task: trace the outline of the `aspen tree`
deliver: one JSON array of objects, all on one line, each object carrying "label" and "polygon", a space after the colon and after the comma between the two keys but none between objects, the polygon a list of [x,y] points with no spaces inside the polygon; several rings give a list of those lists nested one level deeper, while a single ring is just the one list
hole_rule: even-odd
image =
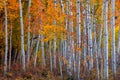
[{"label": "aspen tree", "polygon": [[49,47],[50,59],[50,67],[51,73],[53,70],[53,68],[52,57],[51,45],[51,41],[49,41]]},{"label": "aspen tree", "polygon": [[[87,36],[86,23],[86,17],[84,17],[83,20],[83,28],[84,26],[83,34],[85,38],[83,40],[84,47],[83,48],[84,60],[85,66],[87,69],[87,62],[86,58],[87,54],[87,41],[86,34]],[[86,15],[86,10],[84,9],[82,13],[85,15]],[[82,3],[82,7],[86,6],[84,5],[86,4]]]},{"label": "aspen tree", "polygon": [[94,43],[94,50],[96,58],[96,68],[98,79],[99,80],[99,62],[97,49],[98,48],[97,45],[97,39],[96,35],[97,37],[96,30],[96,20],[94,18],[94,24],[93,22],[94,26],[93,24],[94,28],[94,38],[95,36],[94,40],[95,38]]},{"label": "aspen tree", "polygon": [[29,64],[30,58],[30,22],[31,18],[30,11],[31,4],[31,0],[29,0],[28,3],[28,33],[27,37],[28,35],[27,46],[27,66]]},{"label": "aspen tree", "polygon": [[63,0],[60,0],[61,10],[62,8],[62,13],[64,13],[64,7]]},{"label": "aspen tree", "polygon": [[[54,68],[56,68],[56,48],[57,44],[56,41],[56,37],[55,35],[54,41],[53,45],[54,43],[54,49],[53,53],[55,54],[53,54],[54,58]],[[57,1],[58,0],[54,0],[54,7],[56,10]],[[56,20],[54,18],[54,25],[56,25]],[[56,33],[55,34],[56,36]]]},{"label": "aspen tree", "polygon": [[[103,68],[104,64],[103,63],[102,50],[101,46],[102,42],[102,38],[103,34],[102,35],[104,24],[103,25],[104,17],[103,19],[104,15],[104,4],[102,4],[102,11],[101,15],[102,19],[102,22],[100,26],[99,35],[99,36],[98,40],[99,38],[98,43],[98,56],[100,59],[100,76],[101,80],[103,76]],[[104,2],[103,0],[102,3]]]},{"label": "aspen tree", "polygon": [[11,21],[10,33],[10,45],[9,58],[9,71],[11,68],[11,59],[12,47],[12,23]]},{"label": "aspen tree", "polygon": [[[68,36],[66,34],[66,38],[64,43],[65,45],[65,49],[64,49],[66,56],[65,54],[65,59],[68,60],[68,55],[67,57],[68,53],[68,47],[69,49],[68,40]],[[65,19],[65,29],[68,30],[68,16],[66,16]],[[65,14],[68,15],[69,11],[68,7],[69,3],[68,5],[68,0],[66,2],[66,9]]]},{"label": "aspen tree", "polygon": [[7,8],[6,1],[4,0],[4,7],[5,19],[5,56],[4,60],[5,58],[4,63],[4,74],[6,74],[7,70],[7,61],[8,49],[8,26],[6,25],[8,25],[7,12]]},{"label": "aspen tree", "polygon": [[[71,61],[72,58],[71,49],[70,50],[71,46],[70,48],[71,44],[70,36],[67,36],[67,56],[66,54],[68,62],[67,67],[67,71],[70,77],[71,76],[72,76],[71,68],[72,66],[71,67],[72,62]],[[66,2],[66,14],[69,15],[70,11],[69,13],[70,1],[68,0]],[[67,21],[66,25],[68,33],[70,34],[70,27],[71,25],[69,19],[66,19]]]},{"label": "aspen tree", "polygon": [[91,23],[90,10],[90,0],[87,0],[87,12],[86,10],[87,16],[87,22],[88,36],[88,54],[90,57],[89,65],[89,69],[90,71],[93,67],[93,55],[92,51],[93,53],[92,48],[92,28]]},{"label": "aspen tree", "polygon": [[[69,25],[68,30],[71,35],[70,34],[68,41],[69,39],[68,49],[69,47],[68,51],[69,51],[68,55],[69,53],[68,57],[69,56],[68,62],[69,64],[68,71],[70,76],[72,76],[72,71],[74,68],[74,62],[75,58],[74,49],[74,38],[72,33],[74,32],[73,29],[73,21],[72,17],[73,17],[72,7],[73,5],[71,1],[69,1],[69,14],[70,18],[69,21]],[[72,63],[73,63],[73,64],[72,65]]]},{"label": "aspen tree", "polygon": [[116,76],[116,53],[115,49],[116,51],[115,46],[115,0],[111,0],[112,6],[112,18],[111,22],[112,32],[112,67],[114,76]]},{"label": "aspen tree", "polygon": [[37,61],[37,55],[39,48],[40,41],[40,37],[41,37],[39,33],[38,35],[38,39],[37,40],[35,53],[34,58],[34,67],[36,67]]},{"label": "aspen tree", "polygon": [[[63,56],[65,59],[66,54],[65,50],[64,52],[65,46],[64,42],[66,42],[61,39],[60,44],[60,51],[61,49],[60,54],[59,61],[60,67],[61,79],[63,79],[62,67],[62,63],[61,58]],[[60,0],[61,11],[63,11],[60,13],[64,14],[64,9],[63,0]],[[61,32],[61,37],[63,35]],[[64,55],[62,55],[62,54],[63,54]]]},{"label": "aspen tree", "polygon": [[[81,21],[80,17],[81,19],[80,12],[80,0],[76,0],[76,9],[77,23],[77,29],[76,27],[77,33],[77,47],[80,48],[81,48]],[[81,52],[82,51],[78,50],[76,55],[77,59],[76,63],[77,61],[77,79],[81,78],[80,77],[80,56]]]},{"label": "aspen tree", "polygon": [[41,41],[42,53],[42,64],[44,68],[46,66],[45,57],[44,47],[44,43],[43,39],[44,41],[44,37],[45,36],[41,35]]},{"label": "aspen tree", "polygon": [[103,15],[104,19],[104,76],[105,80],[108,80],[108,0],[104,0],[103,5],[104,3],[104,17]]},{"label": "aspen tree", "polygon": [[21,32],[21,47],[22,59],[22,67],[24,71],[25,69],[25,65],[26,65],[25,61],[25,57],[24,46],[24,27],[23,20],[23,16],[22,11],[23,13],[22,9],[22,5],[21,0],[19,0],[19,4],[20,14],[20,20]]}]

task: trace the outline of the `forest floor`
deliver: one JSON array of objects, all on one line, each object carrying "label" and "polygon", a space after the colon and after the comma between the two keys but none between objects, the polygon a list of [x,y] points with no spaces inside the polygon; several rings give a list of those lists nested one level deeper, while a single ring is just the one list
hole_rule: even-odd
[{"label": "forest floor", "polygon": [[[31,67],[34,65],[30,65],[25,72],[21,69],[21,65],[19,65],[16,63],[17,64],[13,64],[11,70],[6,73],[6,76],[4,76],[3,71],[3,66],[0,66],[0,80],[77,80],[75,79],[74,78],[75,75],[72,76],[74,77],[69,77],[66,70],[65,71],[65,67],[63,67],[63,79],[61,79],[61,77],[59,69],[54,69],[52,73],[51,72],[49,66],[46,66],[46,68],[39,67],[35,68]],[[81,66],[81,75],[80,80],[98,80],[97,75],[97,73],[96,68],[92,68],[94,69],[90,72],[89,70],[85,69],[85,68],[82,64]],[[109,80],[120,80],[120,67],[118,63],[117,65],[117,71],[116,78],[114,78],[112,73],[112,69],[113,68],[109,67]],[[103,77],[104,72],[102,72],[102,76],[101,77],[103,78],[100,80],[104,80]],[[59,68],[59,67],[60,66],[56,67]],[[99,74],[101,75],[101,73]]]},{"label": "forest floor", "polygon": [[[16,67],[14,65],[14,69],[10,70],[12,71],[7,72],[6,76],[4,78],[3,71],[2,72],[1,74],[0,72],[0,80],[71,80],[75,80],[74,77],[69,77],[65,71],[63,71],[63,76],[64,74],[63,79],[61,79],[61,77],[59,71],[58,69],[57,71],[57,69],[52,72],[54,73],[51,73],[49,69],[45,68],[47,69],[38,68],[32,69],[32,68],[24,72],[20,69],[22,68]],[[89,75],[85,74],[88,72],[85,72],[81,73],[81,79],[79,80],[97,80],[97,77],[96,70],[93,70]],[[110,70],[109,75],[109,80],[120,80],[120,66],[118,70],[117,68],[117,74],[116,79],[114,79],[111,73],[112,73]]]}]

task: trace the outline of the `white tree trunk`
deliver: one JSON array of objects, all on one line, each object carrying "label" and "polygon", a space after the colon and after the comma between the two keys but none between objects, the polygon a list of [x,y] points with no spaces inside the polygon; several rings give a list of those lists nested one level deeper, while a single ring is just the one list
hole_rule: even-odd
[{"label": "white tree trunk", "polygon": [[[70,57],[70,44],[69,37],[70,36],[66,35],[65,45],[66,55],[66,59],[68,62],[67,67],[67,71],[69,75],[71,75],[70,68],[70,64],[69,66],[70,61],[69,63],[70,59],[69,61]],[[69,24],[68,16],[66,16],[65,23],[65,28],[68,33],[69,29],[68,31],[69,26],[68,28]],[[70,1],[66,0],[66,15],[70,14],[69,13],[69,2]]]},{"label": "white tree trunk", "polygon": [[38,39],[37,40],[35,53],[34,58],[34,67],[36,67],[37,59],[37,55],[39,48],[40,38],[40,34],[38,34]]},{"label": "white tree trunk", "polygon": [[[62,38],[61,39],[60,44],[60,48],[61,52],[60,50],[59,63],[60,67],[61,79],[63,79],[62,67],[63,63],[62,65],[63,60],[62,62],[61,57],[64,57],[65,59],[66,53],[64,52],[65,46],[64,47],[65,43],[64,45],[65,40],[64,42]],[[61,9],[61,13],[64,14],[64,7],[63,2],[64,1],[60,0]],[[61,36],[65,34],[61,33]],[[62,24],[62,23],[61,22],[61,24]],[[62,56],[62,54],[63,54],[63,55]]]},{"label": "white tree trunk", "polygon": [[5,56],[4,60],[5,58],[4,63],[4,74],[6,74],[7,70],[7,61],[8,49],[8,31],[7,27],[8,29],[7,23],[8,25],[7,14],[7,10],[6,1],[4,1],[4,7],[5,19]]},{"label": "white tree trunk", "polygon": [[89,69],[90,71],[93,67],[93,59],[92,46],[92,30],[91,23],[90,10],[90,0],[87,0],[87,21],[88,35],[88,54],[90,57],[89,65]]},{"label": "white tree trunk", "polygon": [[108,0],[104,0],[104,4],[103,2],[104,6],[104,74],[105,80],[108,80]]},{"label": "white tree trunk", "polygon": [[11,59],[12,47],[12,22],[11,22],[10,35],[10,44],[9,57],[9,71],[11,68]]},{"label": "white tree trunk", "polygon": [[97,49],[98,48],[97,44],[97,40],[96,27],[96,22],[95,18],[93,18],[94,20],[94,24],[93,22],[94,26],[93,24],[94,28],[94,50],[96,57],[96,68],[98,80],[100,79],[99,76],[99,62]]},{"label": "white tree trunk", "polygon": [[[54,58],[54,67],[56,70],[56,34],[55,32],[54,44],[54,49],[53,53],[55,54],[53,54]],[[54,6],[56,10],[57,0],[54,0]],[[56,25],[56,20],[54,18],[54,25]]]},{"label": "white tree trunk", "polygon": [[[84,60],[85,68],[87,68],[87,62],[86,58],[87,54],[87,45],[86,47],[87,43],[87,39],[86,35],[87,37],[86,24],[86,18],[87,17],[83,18],[83,25],[84,29],[83,30],[83,34],[85,38],[83,40],[84,47],[83,48]],[[86,10],[84,9],[82,13],[85,15],[86,15]],[[82,3],[82,7],[86,6],[84,5],[86,4]]]},{"label": "white tree trunk", "polygon": [[22,5],[21,0],[19,0],[19,4],[20,14],[20,20],[21,32],[21,47],[22,59],[22,67],[24,71],[25,69],[25,64],[26,66],[25,62],[25,58],[24,45],[24,31],[23,18],[22,9]]},{"label": "white tree trunk", "polygon": [[25,69],[25,65],[26,65],[25,61],[25,57],[24,46],[24,31],[23,18],[22,9],[22,5],[21,0],[19,0],[19,4],[20,14],[20,20],[21,32],[21,47],[22,59],[22,67],[24,71]]},{"label": "white tree trunk", "polygon": [[60,43],[59,53],[58,57],[59,55],[59,63],[60,69],[61,79],[63,79],[62,66],[62,59],[61,61],[62,53],[62,49],[61,45],[63,44]]},{"label": "white tree trunk", "polygon": [[[75,59],[74,50],[74,38],[72,32],[73,34],[73,19],[70,19],[69,22],[69,30],[71,35],[70,36],[70,65],[69,63],[70,67],[70,68],[71,73],[73,68],[74,70],[74,59],[75,61],[74,57]],[[70,17],[73,17],[72,6],[73,6],[72,3],[73,5],[72,1],[69,1],[69,8],[70,12],[69,13]]]},{"label": "white tree trunk", "polygon": [[[65,59],[68,60],[68,55],[67,57],[68,53],[68,36],[66,34],[66,38],[64,44],[64,49],[65,55]],[[68,17],[66,15],[65,22],[65,28],[67,31],[68,27]],[[64,14],[68,15],[69,10],[68,9],[68,0],[66,2],[66,12],[65,10],[66,13]]]},{"label": "white tree trunk", "polygon": [[[104,67],[102,53],[101,45],[102,43],[102,37],[103,33],[102,35],[104,24],[102,23],[100,26],[99,34],[98,47],[98,56],[100,59],[100,79],[103,79],[103,67]],[[104,14],[104,5],[103,7],[104,4],[102,4],[102,14],[101,12],[102,21],[104,20],[104,16],[103,18],[104,15],[103,12]],[[101,2],[103,3],[103,1]]]},{"label": "white tree trunk", "polygon": [[102,80],[103,72],[103,61],[101,48],[102,35],[103,28],[102,30],[103,24],[101,24],[101,27],[99,32],[99,36],[98,45],[97,43],[98,47],[97,48],[98,52],[97,50],[98,56],[99,59],[100,57],[100,77]]},{"label": "white tree trunk", "polygon": [[46,65],[45,60],[45,56],[44,47],[44,43],[43,39],[44,41],[44,37],[45,36],[41,35],[41,41],[42,53],[42,64],[44,68]]},{"label": "white tree trunk", "polygon": [[116,53],[115,49],[116,51],[115,46],[115,0],[111,0],[112,6],[112,19],[111,23],[112,31],[112,68],[114,76],[116,76]]},{"label": "white tree trunk", "polygon": [[[80,0],[76,0],[76,7],[77,11],[76,9],[77,21],[77,29],[76,27],[77,31],[77,47],[80,48],[81,48],[81,22],[80,17],[81,19],[80,12]],[[77,79],[80,79],[80,56],[81,52],[82,51],[78,50],[76,55],[77,59],[76,63],[77,61]]]},{"label": "white tree trunk", "polygon": [[27,42],[28,40],[27,45],[27,65],[29,65],[30,57],[30,21],[31,17],[30,13],[31,1],[32,0],[29,0],[28,7],[28,38]]},{"label": "white tree trunk", "polygon": [[53,66],[52,59],[52,55],[51,51],[52,53],[51,48],[51,41],[49,41],[49,47],[50,59],[50,67],[51,73],[53,70]]},{"label": "white tree trunk", "polygon": [[[69,35],[67,38],[67,44],[68,42],[67,49],[67,61],[68,59],[67,71],[70,77],[71,75],[72,77],[72,71],[71,73],[72,67],[72,46],[71,48],[72,44],[71,46],[72,42],[72,35],[70,35],[70,34],[72,30],[71,29],[73,25],[72,20],[68,20],[68,28],[67,28]],[[69,9],[71,5],[70,6],[70,1],[68,0],[66,2],[67,8],[69,12],[68,11],[69,14],[68,15],[72,16],[72,13]]]},{"label": "white tree trunk", "polygon": [[60,0],[61,8],[62,9],[62,13],[64,13],[64,7],[63,0]]}]

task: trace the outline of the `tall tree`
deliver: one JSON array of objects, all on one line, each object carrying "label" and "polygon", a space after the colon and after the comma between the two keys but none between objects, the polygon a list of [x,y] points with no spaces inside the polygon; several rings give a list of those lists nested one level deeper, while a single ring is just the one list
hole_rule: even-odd
[{"label": "tall tree", "polygon": [[38,39],[37,40],[35,53],[34,58],[34,67],[36,67],[37,61],[37,55],[39,48],[40,41],[40,37],[41,37],[39,33],[38,35]]},{"label": "tall tree", "polygon": [[30,11],[31,4],[31,0],[29,0],[28,3],[28,39],[27,43],[28,41],[27,46],[27,64],[29,64],[30,58],[30,22],[31,18]]},{"label": "tall tree", "polygon": [[42,64],[44,68],[46,64],[45,61],[45,54],[44,47],[44,43],[43,39],[44,41],[44,37],[45,36],[41,35],[41,41],[42,53]]},{"label": "tall tree", "polygon": [[25,61],[25,57],[24,44],[24,30],[23,17],[22,5],[21,0],[19,0],[19,4],[20,16],[20,20],[21,32],[21,47],[22,59],[22,67],[24,71],[25,69],[25,65],[26,65]]},{"label": "tall tree", "polygon": [[7,70],[7,61],[8,49],[8,28],[7,24],[8,26],[7,13],[7,8],[6,1],[4,1],[4,6],[5,18],[5,56],[4,60],[5,58],[4,63],[4,74],[6,74]]},{"label": "tall tree", "polygon": [[[54,46],[54,51],[53,49],[54,53],[53,51],[54,55],[53,54],[54,57],[54,68],[56,68],[56,45],[57,47],[56,42],[56,36],[54,38],[54,44],[53,42]],[[54,0],[54,8],[56,9],[57,4],[57,0]],[[54,25],[56,25],[56,20],[54,18]],[[54,34],[56,35],[56,33]]]},{"label": "tall tree", "polygon": [[116,75],[116,53],[115,49],[116,51],[115,46],[115,0],[111,0],[112,6],[112,18],[111,22],[112,32],[112,63],[113,73],[115,77]]},{"label": "tall tree", "polygon": [[12,23],[11,21],[10,33],[10,44],[9,57],[9,71],[11,67],[11,60],[12,48],[12,30],[13,26],[12,28]]},{"label": "tall tree", "polygon": [[[77,29],[76,27],[77,31],[77,47],[80,48],[81,48],[81,22],[80,9],[80,0],[76,0],[76,8],[77,22]],[[77,62],[76,60],[77,64],[77,79],[81,78],[80,77],[80,56],[81,52],[80,49],[78,49],[76,57],[77,57]]]},{"label": "tall tree", "polygon": [[104,0],[103,2],[104,6],[104,17],[103,15],[104,19],[104,74],[105,80],[108,80],[108,0]]},{"label": "tall tree", "polygon": [[87,7],[86,11],[87,9],[86,13],[87,17],[86,16],[87,21],[86,19],[87,23],[87,27],[88,33],[88,54],[90,57],[89,65],[89,69],[90,71],[93,67],[93,54],[92,47],[93,49],[92,44],[93,46],[92,41],[92,29],[91,22],[90,9],[90,0],[87,0]]}]

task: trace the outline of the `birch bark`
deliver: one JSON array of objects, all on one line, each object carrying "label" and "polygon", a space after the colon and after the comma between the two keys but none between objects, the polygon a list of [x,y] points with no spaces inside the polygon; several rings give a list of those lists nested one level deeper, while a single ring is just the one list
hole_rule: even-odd
[{"label": "birch bark", "polygon": [[27,42],[28,40],[27,45],[27,64],[29,64],[30,58],[30,21],[31,17],[30,13],[31,1],[32,0],[29,0],[28,5],[28,36],[27,34],[28,38]]},{"label": "birch bark", "polygon": [[34,67],[36,67],[37,59],[37,54],[39,49],[40,39],[40,34],[38,34],[38,37],[36,47],[34,58]]},{"label": "birch bark", "polygon": [[12,47],[12,22],[11,22],[10,35],[10,45],[9,58],[9,71],[11,68],[11,59]]},{"label": "birch bark", "polygon": [[112,66],[114,77],[116,74],[116,53],[115,49],[116,51],[115,46],[115,0],[111,0],[112,6],[112,18],[111,22],[112,32]]},{"label": "birch bark", "polygon": [[5,58],[4,63],[4,74],[6,74],[7,70],[7,61],[8,49],[8,28],[7,24],[8,26],[7,13],[7,8],[6,1],[4,1],[4,7],[5,19],[5,56],[4,60]]},{"label": "birch bark", "polygon": [[24,71],[25,69],[25,65],[26,65],[25,61],[25,57],[24,46],[24,27],[23,20],[23,16],[22,11],[23,13],[22,9],[22,5],[21,0],[19,0],[19,4],[20,14],[20,20],[21,32],[21,47],[22,59],[22,67]]},{"label": "birch bark", "polygon": [[103,2],[104,6],[104,17],[103,15],[104,19],[104,76],[105,80],[108,80],[108,0],[104,0],[104,4]]},{"label": "birch bark", "polygon": [[[54,49],[53,53],[55,54],[53,54],[54,58],[54,67],[56,70],[56,37],[55,35],[54,42]],[[56,10],[57,1],[58,0],[54,0],[54,7]],[[54,25],[56,25],[56,20],[54,18]],[[56,36],[56,33],[55,34]]]},{"label": "birch bark", "polygon": [[92,46],[93,48],[92,43],[92,30],[91,23],[90,10],[90,0],[87,0],[87,12],[86,10],[87,14],[87,22],[88,36],[88,54],[90,57],[89,65],[89,69],[90,71],[93,67],[93,59]]},{"label": "birch bark", "polygon": [[[80,12],[80,0],[76,0],[76,8],[77,22],[77,29],[76,27],[77,31],[77,47],[80,48],[81,48],[81,21],[80,17],[81,19]],[[82,51],[78,50],[76,55],[77,61],[76,60],[77,64],[77,79],[81,78],[80,77],[80,56],[81,52]]]}]

